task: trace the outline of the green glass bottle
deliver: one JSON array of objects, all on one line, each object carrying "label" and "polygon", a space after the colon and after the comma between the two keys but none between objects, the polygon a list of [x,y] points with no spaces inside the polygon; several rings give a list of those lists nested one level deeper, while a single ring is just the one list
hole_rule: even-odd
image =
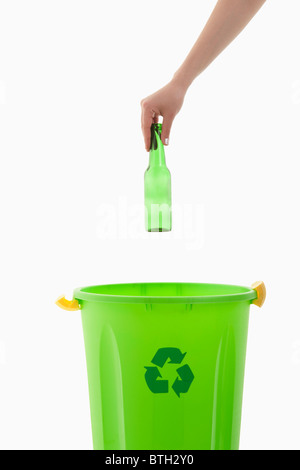
[{"label": "green glass bottle", "polygon": [[151,125],[151,144],[149,158],[149,165],[145,173],[144,180],[145,208],[145,218],[146,230],[150,232],[163,232],[170,231],[172,226],[171,193],[171,175],[166,165],[165,158],[164,147],[161,138],[162,123],[156,123]]}]

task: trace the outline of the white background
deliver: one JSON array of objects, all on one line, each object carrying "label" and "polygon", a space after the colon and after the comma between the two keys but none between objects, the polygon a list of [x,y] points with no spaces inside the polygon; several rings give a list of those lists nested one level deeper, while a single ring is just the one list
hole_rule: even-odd
[{"label": "white background", "polygon": [[[181,112],[175,120],[166,154],[172,177],[174,205],[185,205],[202,213],[196,235],[200,245],[191,243],[174,213],[174,231],[170,234],[146,234],[143,229],[143,216],[134,207],[143,204],[143,175],[148,163],[140,128],[140,100],[169,81],[200,33],[216,1],[133,0],[121,1],[8,1],[0,2],[1,289],[0,344],[0,447],[6,449],[61,449],[92,448],[83,338],[79,312],[65,312],[55,306],[54,301],[62,292],[71,299],[73,288],[92,284],[139,281],[177,281],[218,282],[246,285],[263,278],[269,295],[263,309],[251,308],[241,439],[241,449],[300,449],[300,405],[299,210],[300,34],[299,25],[300,5],[298,0],[270,0],[241,35],[191,86]],[[112,208],[113,218],[108,222],[103,215],[103,208]]]}]

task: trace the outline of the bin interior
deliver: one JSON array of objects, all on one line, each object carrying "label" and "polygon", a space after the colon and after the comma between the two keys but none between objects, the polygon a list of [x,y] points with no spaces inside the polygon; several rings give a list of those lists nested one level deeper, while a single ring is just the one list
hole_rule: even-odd
[{"label": "bin interior", "polygon": [[129,284],[116,284],[92,286],[80,289],[81,293],[115,296],[146,297],[197,297],[233,295],[253,292],[254,291],[250,288],[232,285],[197,283],[133,283]]}]

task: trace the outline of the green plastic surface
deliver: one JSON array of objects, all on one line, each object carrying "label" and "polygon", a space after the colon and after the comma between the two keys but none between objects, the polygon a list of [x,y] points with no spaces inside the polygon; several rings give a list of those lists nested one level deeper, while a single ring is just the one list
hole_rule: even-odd
[{"label": "green plastic surface", "polygon": [[74,297],[80,302],[86,352],[94,448],[108,450],[183,450],[206,449],[237,449],[239,444],[243,384],[250,302],[257,297],[256,291],[245,287],[209,284],[159,283],[139,284],[125,284],[89,287],[75,290]]},{"label": "green plastic surface", "polygon": [[149,165],[145,173],[144,180],[145,212],[145,220],[146,230],[150,232],[161,232],[170,231],[172,226],[171,191],[171,175],[166,165],[165,158],[164,147],[161,138],[162,124],[152,124],[151,131],[151,145],[149,157]]}]

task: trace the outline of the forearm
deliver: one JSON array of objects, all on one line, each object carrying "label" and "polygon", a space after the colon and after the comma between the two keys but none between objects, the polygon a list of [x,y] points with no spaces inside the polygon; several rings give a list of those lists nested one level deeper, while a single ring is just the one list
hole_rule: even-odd
[{"label": "forearm", "polygon": [[187,89],[196,77],[228,46],[245,27],[250,21],[265,2],[267,0],[218,0],[217,4],[199,37],[190,52],[181,66],[174,75],[173,81],[177,82],[182,86]]}]

